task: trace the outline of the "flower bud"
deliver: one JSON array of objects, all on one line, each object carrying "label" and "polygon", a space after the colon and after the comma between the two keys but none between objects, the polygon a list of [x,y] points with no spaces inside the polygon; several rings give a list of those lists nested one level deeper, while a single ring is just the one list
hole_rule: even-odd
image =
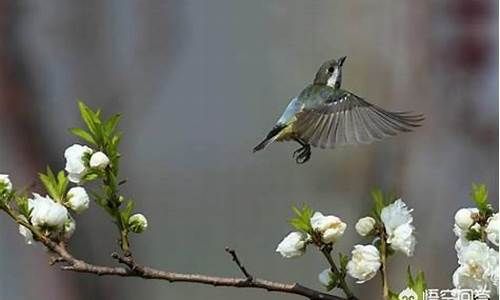
[{"label": "flower bud", "polygon": [[486,228],[485,231],[487,233],[487,237],[490,242],[497,246],[499,245],[499,229],[500,225],[498,216],[500,215],[496,212],[493,216],[488,219],[488,223]]},{"label": "flower bud", "polygon": [[287,258],[291,258],[300,256],[305,253],[305,249],[307,244],[308,236],[300,232],[291,232],[280,242],[276,249],[276,252],[279,252],[283,257]]},{"label": "flower bud", "polygon": [[136,233],[140,233],[147,229],[148,224],[147,220],[144,215],[140,214],[135,214],[130,217],[128,222],[129,228],[132,232]]},{"label": "flower bud", "polygon": [[357,233],[362,236],[366,236],[372,232],[376,223],[375,219],[371,217],[366,217],[359,219],[357,223],[355,224],[355,228]]},{"label": "flower bud", "polygon": [[66,164],[65,169],[68,173],[68,178],[70,182],[76,183],[80,183],[81,179],[85,174],[87,170],[84,162],[84,158],[85,154],[94,152],[91,148],[77,144],[74,144],[66,149],[64,153],[66,160]]},{"label": "flower bud", "polygon": [[321,234],[322,240],[325,243],[333,243],[337,241],[341,237],[342,237],[347,226],[341,219],[337,217],[332,215],[328,216],[324,216],[321,212],[315,212],[310,221],[312,226],[313,230]]},{"label": "flower bud", "polygon": [[330,268],[328,268],[324,270],[318,275],[318,278],[320,282],[323,286],[327,287],[331,286],[333,273],[332,273]]},{"label": "flower bud", "polygon": [[97,168],[102,169],[106,168],[109,164],[110,161],[108,157],[104,153],[100,151],[95,153],[91,156],[89,164],[91,168]]},{"label": "flower bud", "polygon": [[470,209],[466,208],[462,208],[456,212],[455,217],[455,223],[460,229],[465,230],[469,229],[470,227],[474,222],[473,218],[472,217],[473,211]]},{"label": "flower bud", "polygon": [[[34,241],[32,232],[29,229],[22,225],[19,225],[19,232],[24,238],[26,244],[31,245],[33,242]],[[21,214],[20,218],[25,221],[27,222],[27,219],[22,215]]]},{"label": "flower bud", "polygon": [[4,174],[0,174],[0,182],[4,187],[7,191],[11,191],[12,189],[12,184],[9,178],[9,175]]},{"label": "flower bud", "polygon": [[77,213],[80,213],[87,209],[89,206],[90,199],[86,191],[83,187],[73,187],[68,191],[67,195],[68,199],[66,204],[70,208]]},{"label": "flower bud", "polygon": [[69,215],[68,214],[68,218],[65,224],[64,225],[64,238],[65,240],[69,240],[75,231],[76,229],[76,223],[74,219]]},{"label": "flower bud", "polygon": [[47,196],[43,197],[38,194],[34,193],[34,199],[28,199],[28,205],[30,210],[32,210],[31,217],[31,222],[34,226],[41,227],[50,227],[56,229],[62,229],[63,225],[67,221],[68,215],[67,209],[62,205],[56,202]]}]

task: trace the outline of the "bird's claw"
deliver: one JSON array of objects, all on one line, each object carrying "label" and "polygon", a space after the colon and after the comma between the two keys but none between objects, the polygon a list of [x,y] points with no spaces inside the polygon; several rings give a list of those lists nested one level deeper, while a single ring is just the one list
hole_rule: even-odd
[{"label": "bird's claw", "polygon": [[297,164],[302,164],[306,162],[310,159],[311,155],[311,149],[310,145],[304,145],[304,146],[294,151],[292,156],[295,160]]}]

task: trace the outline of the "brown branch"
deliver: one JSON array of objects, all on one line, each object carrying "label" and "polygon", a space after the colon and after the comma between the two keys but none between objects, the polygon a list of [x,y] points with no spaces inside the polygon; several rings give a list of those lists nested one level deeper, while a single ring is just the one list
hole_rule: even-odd
[{"label": "brown branch", "polygon": [[238,267],[244,275],[246,277],[247,281],[251,281],[253,280],[253,276],[249,274],[244,266],[243,266],[238,257],[235,250],[227,247],[225,249],[226,253],[227,252],[231,255],[232,259],[237,265]]},{"label": "brown branch", "polygon": [[289,294],[293,294],[316,300],[322,299],[329,300],[345,300],[336,296],[320,292],[306,287],[296,283],[290,284],[275,282],[257,278],[250,280],[243,278],[218,277],[199,274],[188,274],[184,273],[168,272],[140,265],[135,262],[132,256],[122,256],[116,253],[112,253],[112,257],[128,267],[113,267],[93,265],[75,258],[70,254],[62,244],[55,245],[54,250],[60,257],[57,258],[57,262],[63,261],[69,265],[60,266],[62,270],[84,273],[95,274],[101,276],[105,275],[110,276],[135,277],[149,279],[165,280],[171,282],[186,282],[218,286],[241,288],[250,288],[263,289],[272,292],[277,292]]},{"label": "brown branch", "polygon": [[[148,279],[165,280],[171,282],[185,282],[227,287],[263,289],[269,291],[302,296],[312,300],[346,300],[343,298],[324,293],[308,288],[297,283],[281,283],[258,278],[241,278],[221,277],[198,274],[193,274],[170,272],[160,270],[144,266],[137,264],[131,255],[122,256],[116,253],[112,253],[112,257],[127,267],[114,267],[95,265],[86,262],[76,258],[68,251],[64,242],[57,243],[46,237],[30,224],[20,219],[14,217],[16,222],[30,229],[33,233],[35,238],[49,249],[55,256],[49,260],[49,264],[63,263],[62,270],[83,273],[87,273],[102,276],[110,276],[133,277]],[[237,258],[236,253],[229,252],[232,256]],[[239,267],[243,272],[244,267]],[[241,262],[237,265],[241,266]]]},{"label": "brown branch", "polygon": [[165,280],[171,282],[186,282],[217,286],[240,288],[248,288],[261,289],[273,292],[298,295],[313,300],[347,300],[340,297],[324,293],[301,285],[297,283],[287,283],[275,282],[258,278],[254,278],[248,273],[239,260],[234,250],[230,249],[226,250],[232,257],[246,278],[219,277],[207,275],[169,272],[148,267],[137,264],[131,254],[120,255],[113,252],[112,257],[127,267],[115,267],[95,265],[76,258],[68,250],[64,242],[56,242],[43,234],[36,228],[32,225],[16,215],[7,205],[0,208],[4,211],[17,223],[28,228],[33,234],[34,239],[46,246],[54,255],[49,260],[49,264],[64,264],[60,267],[62,270],[83,273],[87,273],[102,276],[110,276],[133,277],[148,279]]}]

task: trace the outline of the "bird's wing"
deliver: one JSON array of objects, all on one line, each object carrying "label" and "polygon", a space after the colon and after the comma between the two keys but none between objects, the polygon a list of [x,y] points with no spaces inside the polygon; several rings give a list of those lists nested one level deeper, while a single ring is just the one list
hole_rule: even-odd
[{"label": "bird's wing", "polygon": [[399,132],[410,132],[412,128],[420,126],[420,122],[424,120],[423,115],[415,115],[408,112],[390,112],[370,103],[359,97],[347,91],[342,92],[330,95],[320,104],[305,108],[296,115],[297,120],[293,124],[295,132],[305,141],[314,146],[322,148],[333,148],[338,146],[368,143],[395,135]]},{"label": "bird's wing", "polygon": [[296,113],[297,113],[302,109],[303,105],[298,99],[297,97],[296,97],[291,100],[283,113],[276,123],[279,126],[284,124],[286,125],[290,123],[295,117]]}]

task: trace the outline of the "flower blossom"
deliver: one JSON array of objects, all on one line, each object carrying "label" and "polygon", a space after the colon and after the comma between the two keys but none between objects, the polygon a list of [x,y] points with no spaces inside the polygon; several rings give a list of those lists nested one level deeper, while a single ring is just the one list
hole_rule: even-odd
[{"label": "flower blossom", "polygon": [[109,164],[110,161],[107,155],[100,151],[99,151],[91,155],[93,156],[91,156],[89,163],[89,164],[91,168],[97,168],[102,169],[106,168]]},{"label": "flower blossom", "polygon": [[393,250],[399,251],[408,256],[412,256],[414,252],[416,241],[414,234],[413,218],[411,214],[412,210],[408,209],[405,203],[400,198],[393,203],[383,208],[381,212],[381,220],[383,221],[386,232],[388,236],[387,241]]},{"label": "flower blossom", "polygon": [[276,249],[276,252],[279,252],[283,257],[287,258],[291,258],[300,256],[304,254],[306,247],[308,239],[307,235],[300,232],[291,232],[280,242]]},{"label": "flower blossom", "polygon": [[9,175],[4,174],[0,174],[0,183],[4,183],[2,184],[5,185],[5,189],[8,191],[11,191],[12,189],[12,184],[9,178]]},{"label": "flower blossom", "polygon": [[358,280],[357,283],[362,283],[371,279],[376,275],[381,266],[380,254],[378,250],[375,246],[371,245],[356,245],[352,252],[352,256],[351,260],[347,263],[347,273],[352,277]]},{"label": "flower blossom", "polygon": [[355,228],[357,233],[362,236],[366,236],[372,232],[376,223],[375,219],[371,217],[366,217],[359,219],[357,223],[355,224]]},{"label": "flower blossom", "polygon": [[73,182],[78,184],[87,171],[87,167],[85,166],[84,159],[85,154],[89,154],[93,152],[91,148],[77,144],[73,144],[73,145],[69,147],[65,150],[64,155],[66,159],[66,164],[65,169],[68,173],[68,177],[69,181]]},{"label": "flower blossom", "polygon": [[32,210],[31,215],[31,223],[35,226],[40,228],[43,227],[51,227],[57,229],[61,229],[68,218],[68,213],[66,208],[62,205],[52,200],[49,196],[43,197],[38,194],[34,193],[34,198],[28,200],[28,205],[30,210]]},{"label": "flower blossom", "polygon": [[89,206],[90,199],[86,191],[83,187],[73,187],[68,191],[67,195],[68,199],[66,205],[70,208],[77,213],[80,213],[87,209]]},{"label": "flower blossom", "polygon": [[345,230],[347,226],[341,219],[333,215],[325,216],[320,212],[315,212],[311,219],[311,225],[313,230],[321,234],[322,241],[325,243],[333,243],[337,241],[343,235]]},{"label": "flower blossom", "polygon": [[493,216],[488,219],[488,223],[486,227],[485,232],[487,233],[487,237],[490,242],[497,246],[499,245],[499,229],[500,225],[499,220],[498,213],[495,213]]}]

